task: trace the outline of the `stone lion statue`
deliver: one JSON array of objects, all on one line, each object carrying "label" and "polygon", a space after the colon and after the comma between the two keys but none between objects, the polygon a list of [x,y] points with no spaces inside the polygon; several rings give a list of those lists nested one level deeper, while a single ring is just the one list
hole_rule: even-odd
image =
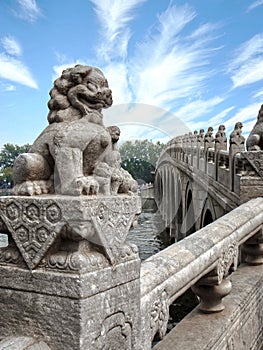
[{"label": "stone lion statue", "polygon": [[[14,179],[15,183],[14,194],[21,195],[34,195],[52,193],[67,195],[88,195],[100,193],[106,195],[115,194],[121,192],[137,191],[137,183],[131,176],[121,172],[119,168],[115,168],[115,163],[109,164],[109,159],[116,158],[116,138],[112,137],[110,130],[104,126],[103,121],[102,109],[112,106],[112,93],[102,71],[97,68],[89,66],[76,65],[75,67],[64,70],[60,78],[55,81],[50,93],[48,120],[49,124],[34,142],[28,153],[19,155],[14,164]],[[116,185],[116,173],[118,173],[118,182]]]},{"label": "stone lion statue", "polygon": [[257,121],[247,139],[246,146],[248,151],[256,151],[263,150],[263,103],[258,113]]}]

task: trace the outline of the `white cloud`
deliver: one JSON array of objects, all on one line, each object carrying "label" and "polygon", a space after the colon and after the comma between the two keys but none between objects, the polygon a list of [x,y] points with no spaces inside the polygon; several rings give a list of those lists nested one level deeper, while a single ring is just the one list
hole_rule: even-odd
[{"label": "white cloud", "polygon": [[189,103],[175,111],[174,112],[175,115],[186,122],[189,122],[195,119],[201,118],[212,111],[214,107],[223,101],[223,98],[219,97],[215,97],[208,100],[196,100]]},{"label": "white cloud", "polygon": [[233,88],[239,87],[259,81],[263,79],[263,32],[254,36],[249,40],[241,45],[237,50],[235,54],[235,57],[230,64],[228,72],[231,74],[231,79],[233,83]]},{"label": "white cloud", "polygon": [[214,73],[204,68],[209,64],[209,58],[213,55],[214,49],[208,45],[214,38],[213,31],[218,26],[206,24],[200,27],[186,37],[182,37],[181,32],[183,28],[195,18],[195,12],[188,6],[179,7],[170,5],[159,17],[158,29],[156,33],[147,36],[144,41],[137,48],[137,54],[130,62],[131,75],[130,80],[134,96],[136,102],[140,102],[157,105],[163,108],[168,109],[175,105],[175,101],[181,98],[189,97],[201,92],[206,80]]},{"label": "white cloud", "polygon": [[8,91],[15,91],[16,89],[17,88],[13,85],[7,85],[5,90]]},{"label": "white cloud", "polygon": [[255,99],[263,97],[263,89],[259,91],[253,95],[253,99],[254,97]]},{"label": "white cloud", "polygon": [[107,62],[114,57],[118,57],[122,59],[126,57],[128,44],[131,34],[128,24],[134,17],[133,10],[141,4],[147,0],[127,0],[123,1],[115,0],[90,0],[93,4],[99,21],[101,26],[101,34],[102,36],[101,43],[98,49],[98,56]]},{"label": "white cloud", "polygon": [[3,47],[8,54],[14,56],[19,56],[22,54],[22,50],[20,45],[14,37],[10,36],[6,36],[2,38],[1,41]]},{"label": "white cloud", "polygon": [[248,12],[262,5],[263,5],[263,0],[258,0],[254,2],[247,8],[247,12]]},{"label": "white cloud", "polygon": [[158,15],[156,24],[151,29],[142,42],[137,44],[135,55],[126,62],[127,49],[131,33],[129,26],[134,17],[134,8],[146,0],[131,0],[123,2],[115,0],[90,0],[93,4],[101,26],[102,43],[98,50],[99,56],[102,60],[101,67],[109,81],[109,85],[113,91],[114,104],[127,103],[132,102],[158,106],[167,110],[174,108],[176,101],[183,98],[196,97],[200,94],[205,85],[206,80],[213,74],[212,70],[204,69],[209,63],[209,59],[217,49],[208,44],[215,38],[214,33],[219,25],[206,23],[200,26],[189,35],[182,37],[181,32],[196,16],[195,11],[189,6],[177,6],[170,4],[164,12]]},{"label": "white cloud", "polygon": [[102,68],[103,71],[107,79],[113,95],[113,101],[114,105],[122,104],[124,103],[128,103],[132,101],[132,95],[128,82],[128,71],[127,66],[123,63],[121,63],[117,64],[113,63],[109,65]]},{"label": "white cloud", "polygon": [[214,127],[218,127],[225,119],[225,118],[228,114],[230,112],[234,109],[234,106],[232,106],[228,108],[223,110],[223,111],[219,113],[210,119],[209,120],[209,121],[205,123],[207,123],[212,126]]},{"label": "white cloud", "polygon": [[243,124],[243,132],[246,133],[250,132],[257,119],[258,111],[260,107],[258,103],[253,103],[241,109],[232,117],[228,119],[224,122],[224,124],[229,130],[227,131],[231,131],[235,128],[234,127],[237,122],[242,122]]},{"label": "white cloud", "polygon": [[36,81],[35,81],[27,67],[19,60],[16,59],[3,53],[0,53],[0,77],[11,81],[16,82],[29,87],[36,89],[38,88]]},{"label": "white cloud", "polygon": [[36,21],[42,14],[40,9],[37,4],[35,0],[17,0],[17,1],[19,5],[19,11],[15,14],[22,19],[32,22]]}]

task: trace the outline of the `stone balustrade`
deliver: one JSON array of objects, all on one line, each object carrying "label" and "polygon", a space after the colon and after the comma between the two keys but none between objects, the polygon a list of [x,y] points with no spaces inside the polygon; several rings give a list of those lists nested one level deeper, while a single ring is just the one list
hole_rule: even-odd
[{"label": "stone balustrade", "polygon": [[182,136],[178,136],[168,142],[166,147],[162,153],[157,164],[157,168],[165,157],[169,157],[183,167],[188,168],[190,172],[194,172],[202,176],[208,176],[207,180],[211,182],[211,180],[219,183],[224,186],[226,191],[235,193],[241,198],[237,204],[242,203],[256,196],[252,188],[251,196],[246,188],[249,182],[253,187],[257,186],[258,195],[263,195],[263,191],[261,185],[263,174],[263,151],[254,149],[250,147],[248,151],[245,150],[245,139],[241,134],[242,123],[236,123],[235,128],[230,135],[229,142],[229,149],[227,149],[227,140],[225,134],[223,125],[220,126],[215,138],[213,137],[212,132],[213,128],[209,127],[205,136],[202,128],[198,134],[196,130],[194,134],[190,133]]},{"label": "stone balustrade", "polygon": [[[152,341],[157,332],[162,339],[165,335],[169,316],[169,305],[190,287],[200,298],[199,310],[205,313],[212,313],[222,311],[224,307],[222,300],[231,290],[231,272],[236,271],[240,262],[240,248],[243,247],[243,254],[247,255],[244,260],[250,265],[263,264],[263,237],[262,233],[263,221],[263,198],[256,198],[242,205],[211,224],[149,258],[142,263],[141,270],[141,320],[142,336],[141,341],[143,350],[151,349]],[[263,304],[253,305],[255,313],[259,316],[259,311]],[[261,329],[255,329],[254,340],[258,338]],[[166,349],[160,342],[157,349]],[[173,344],[172,349],[183,349]],[[238,342],[238,339],[233,339],[233,344]],[[195,349],[193,343],[190,349]]]}]

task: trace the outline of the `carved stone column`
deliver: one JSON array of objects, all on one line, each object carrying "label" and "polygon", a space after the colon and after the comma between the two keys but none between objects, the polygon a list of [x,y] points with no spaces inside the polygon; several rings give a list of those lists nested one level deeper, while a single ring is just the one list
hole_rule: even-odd
[{"label": "carved stone column", "polygon": [[238,249],[236,243],[231,243],[222,254],[220,259],[218,261],[216,268],[209,273],[203,277],[192,287],[192,291],[200,298],[199,310],[205,313],[211,313],[223,311],[225,307],[222,302],[222,300],[225,296],[229,294],[232,288],[232,285],[230,280],[226,278],[229,270],[231,269],[235,270],[237,266]]},{"label": "carved stone column", "polygon": [[139,349],[140,319],[140,263],[137,247],[125,242],[128,231],[139,209],[138,197],[134,195],[100,196],[84,196],[76,197],[47,195],[28,197],[0,197],[0,219],[9,237],[9,247],[0,248],[0,307],[1,311],[0,324],[0,338],[14,335],[19,336],[34,337],[46,343],[51,349],[62,350],[92,350],[105,348],[126,350]]}]

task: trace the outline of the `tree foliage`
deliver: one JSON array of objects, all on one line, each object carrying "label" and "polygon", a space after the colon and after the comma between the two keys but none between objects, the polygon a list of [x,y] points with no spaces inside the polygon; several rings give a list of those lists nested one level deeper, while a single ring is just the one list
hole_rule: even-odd
[{"label": "tree foliage", "polygon": [[154,174],[156,163],[161,152],[165,145],[158,141],[154,143],[150,140],[145,140],[127,141],[120,145],[119,150],[121,154],[122,162],[122,167],[126,170],[140,183],[149,182],[153,183],[154,179]]},{"label": "tree foliage", "polygon": [[13,185],[13,167],[14,161],[18,156],[19,154],[28,152],[30,146],[31,145],[27,144],[21,146],[12,144],[10,143],[6,143],[8,144],[4,144],[0,152],[0,188],[3,187],[12,187]]}]

